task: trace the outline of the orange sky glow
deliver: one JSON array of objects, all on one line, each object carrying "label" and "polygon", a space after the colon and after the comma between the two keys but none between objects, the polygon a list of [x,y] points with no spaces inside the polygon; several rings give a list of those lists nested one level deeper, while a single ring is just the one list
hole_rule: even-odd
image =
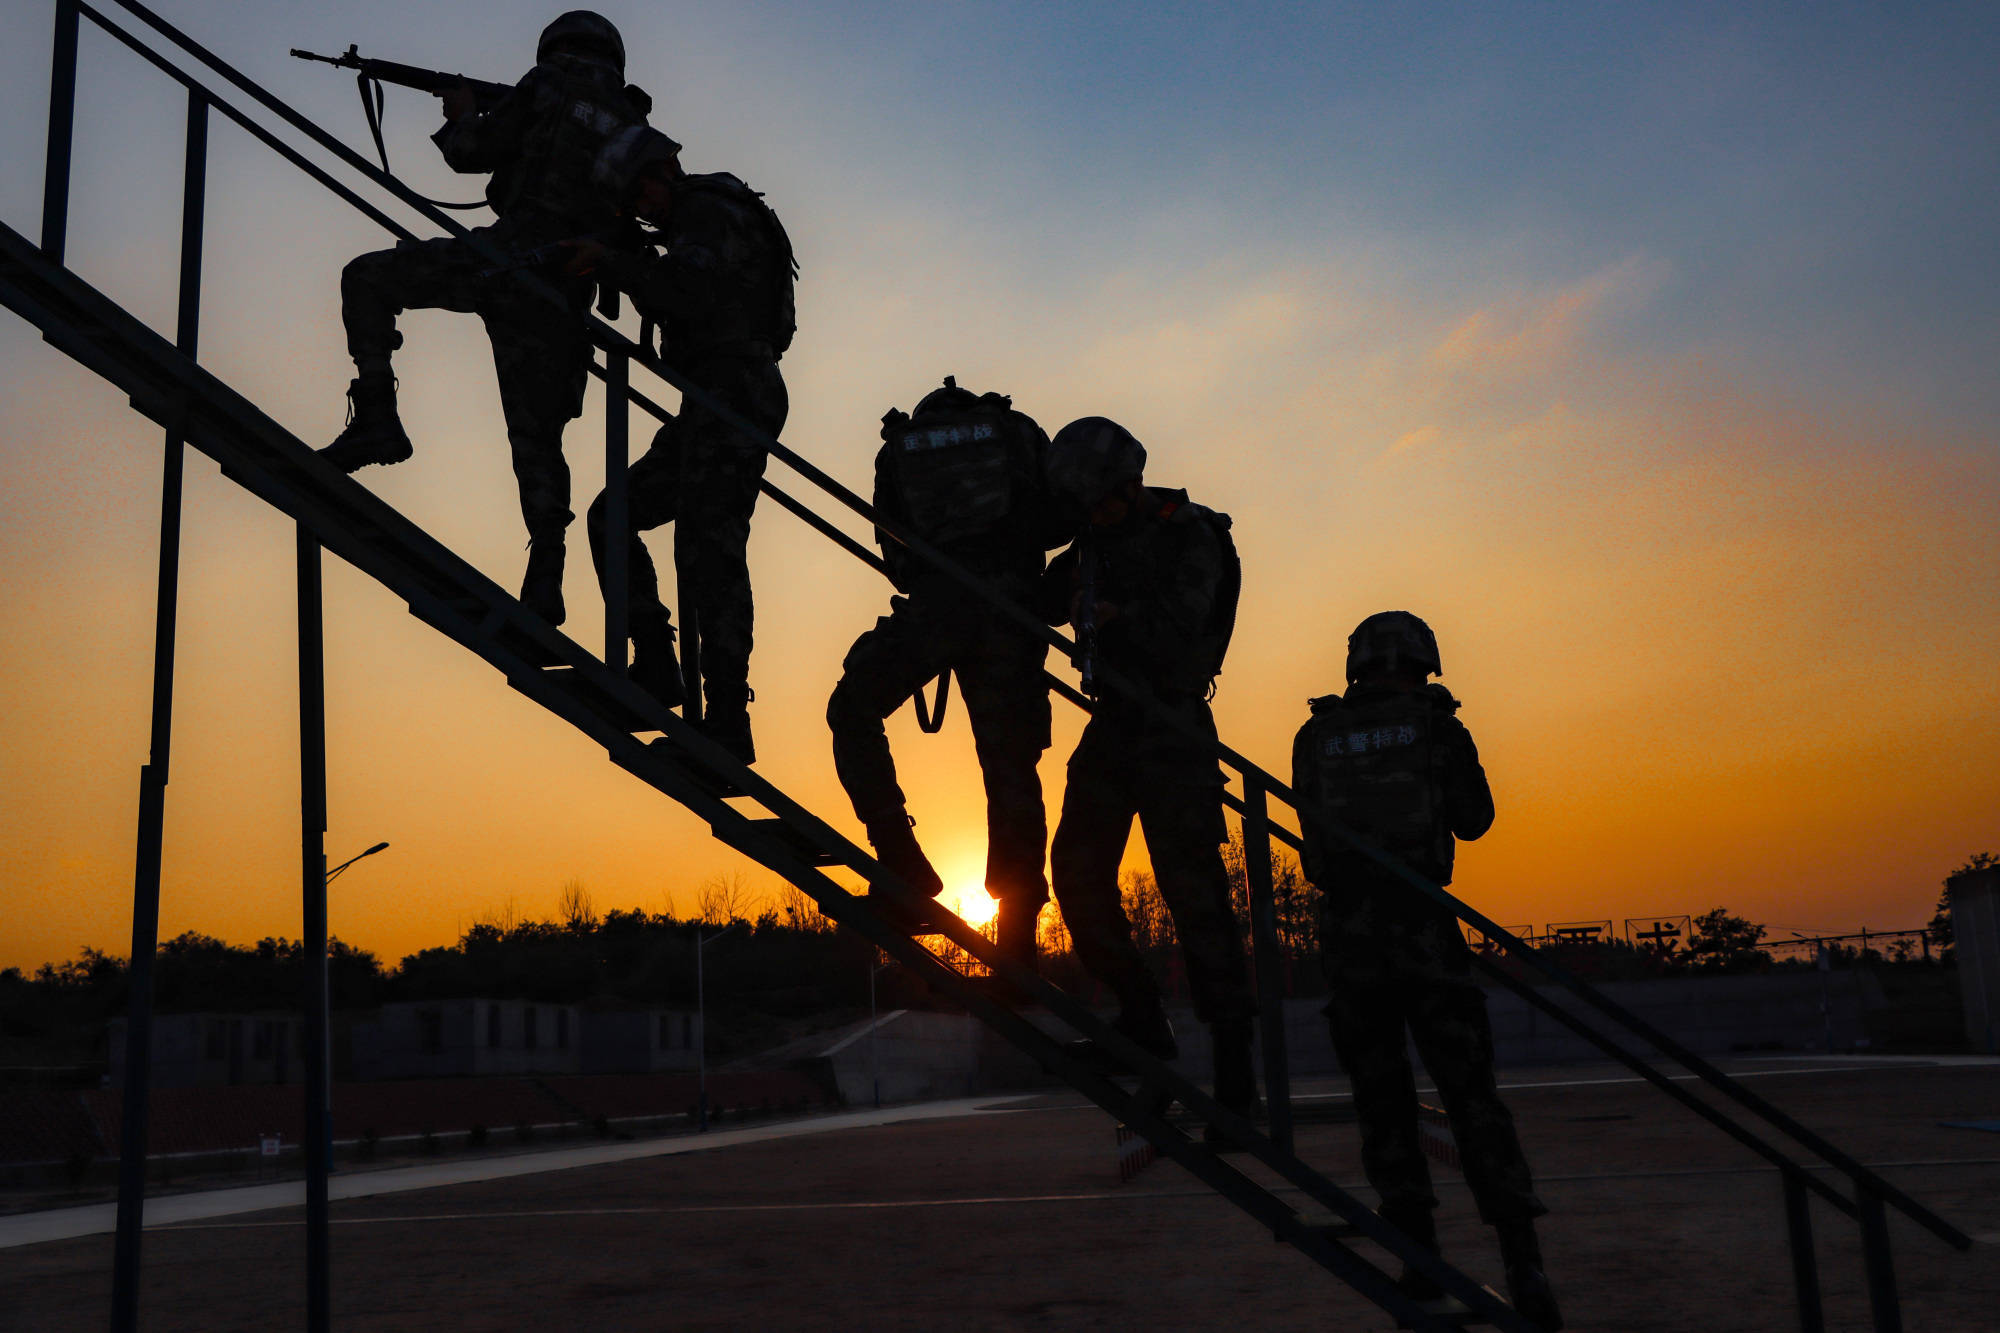
[{"label": "orange sky glow", "polygon": [[[721,114],[731,68],[692,53],[660,116],[704,169],[733,168],[767,191],[796,237],[803,272],[786,441],[857,489],[867,486],[882,411],[911,405],[943,375],[1007,393],[1049,429],[1091,412],[1120,419],[1150,448],[1150,477],[1233,515],[1246,572],[1240,627],[1215,705],[1225,738],[1281,776],[1308,697],[1340,688],[1345,634],[1369,612],[1406,607],[1431,621],[1500,810],[1491,835],[1461,852],[1457,892],[1507,926],[1731,909],[1784,931],[1909,928],[1928,921],[1943,877],[1977,850],[2000,850],[2000,574],[1993,554],[2000,474],[1992,422],[1926,385],[1810,361],[1804,340],[1702,312],[1715,253],[1691,241],[1608,229],[1573,250],[1552,234],[1407,235],[1371,216],[1269,226],[1211,193],[1166,188],[1095,237],[1035,198],[1069,147],[1058,132],[950,168],[1029,181],[988,206],[901,165],[920,119],[840,103],[819,126],[803,114],[816,88],[780,78],[743,124]],[[702,880],[741,871],[766,901],[779,885],[350,568],[326,562],[330,859],[391,842],[334,886],[333,932],[391,962],[497,914],[551,916],[564,883],[581,880],[597,906],[693,913]],[[127,948],[138,771],[146,756],[160,441],[114,392],[0,314],[1,569],[0,968]],[[196,457],[190,461],[174,759],[168,805],[161,934],[197,930],[236,942],[299,933],[296,677],[291,529]],[[335,282],[342,261],[381,238],[233,133],[216,143],[203,362],[312,444],[339,430],[345,381]],[[752,534],[759,639],[752,665],[760,772],[841,828],[859,834],[833,774],[823,710],[848,644],[886,608],[886,584],[767,502]],[[473,320],[417,312],[398,365],[416,458],[358,479],[507,586],[518,585],[523,545],[489,359]],[[75,267],[160,327],[170,318],[180,124],[176,113],[80,127]],[[905,710],[890,725],[919,832],[961,904],[982,873],[983,795],[957,701],[943,736],[921,737]],[[29,86],[5,103],[12,156],[0,216],[34,230],[46,40],[39,14],[9,66]],[[602,483],[603,404],[597,390],[568,437],[580,508]],[[423,155],[429,109],[404,103],[397,156],[431,193],[466,190]],[[601,644],[601,615],[578,524],[567,586],[573,638]],[[1052,824],[1080,717],[1061,703],[1043,771]],[[520,4],[466,68],[510,65],[531,11]],[[308,86],[308,108],[351,131],[350,90]],[[393,34],[393,6],[359,6],[361,36]]]}]

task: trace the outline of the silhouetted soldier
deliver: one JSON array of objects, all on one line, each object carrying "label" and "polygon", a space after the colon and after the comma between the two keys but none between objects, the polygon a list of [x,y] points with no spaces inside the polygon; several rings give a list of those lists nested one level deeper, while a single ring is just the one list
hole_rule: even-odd
[{"label": "silhouetted soldier", "polygon": [[[988,819],[987,891],[998,901],[996,933],[1000,949],[1022,962],[1033,963],[1037,917],[1049,894],[1045,877],[1046,817],[1037,765],[1050,740],[1051,712],[1043,669],[1048,646],[1038,637],[1008,624],[965,590],[884,534],[877,534],[892,580],[903,596],[851,647],[827,709],[836,769],[880,861],[917,890],[935,897],[944,886],[914,836],[882,722],[941,671],[957,674],[985,784]],[[974,395],[949,377],[908,415],[894,410],[884,417],[875,468],[874,505],[1019,603],[1033,604],[1048,551],[1069,539],[1053,515],[1042,481],[1047,434],[1000,394]],[[907,919],[904,926],[919,931],[929,922]]]},{"label": "silhouetted soldier", "polygon": [[[793,256],[785,231],[760,194],[729,173],[688,175],[680,169],[675,143],[654,131],[637,128],[623,132],[601,155],[598,176],[611,198],[656,227],[666,253],[609,249],[595,240],[579,245],[575,268],[595,268],[599,279],[629,293],[642,315],[658,322],[665,359],[697,386],[766,434],[776,436],[788,416],[788,394],[777,363],[794,335]],[[706,708],[702,729],[748,764],[756,757],[747,710],[754,612],[747,562],[749,528],[768,454],[764,446],[689,397],[628,473],[630,520],[628,610],[635,679],[669,707],[681,703],[683,689],[668,613],[660,599],[654,565],[638,533],[673,521],[675,558],[694,604]],[[604,566],[605,502],[601,495],[591,506],[587,522],[601,580]]]},{"label": "silhouetted soldier", "polygon": [[[436,308],[479,314],[492,344],[512,458],[531,547],[521,599],[552,624],[563,623],[564,531],[571,520],[569,471],[562,453],[562,431],[580,412],[592,352],[585,325],[593,283],[550,266],[540,274],[562,300],[556,307],[511,273],[486,276],[496,264],[469,241],[451,237],[404,243],[354,259],[342,273],[342,314],[358,376],[349,387],[350,417],[345,431],[320,453],[344,471],[407,460],[413,449],[398,416],[391,354],[402,342],[395,319],[405,309]],[[498,251],[509,255],[606,228],[614,215],[590,180],[595,157],[612,134],[644,121],[649,98],[624,83],[625,50],[617,28],[596,13],[572,10],[550,24],[539,39],[536,66],[488,112],[476,112],[470,88],[443,94],[447,124],[432,137],[454,171],[493,174],[486,193],[499,221],[474,231]]]},{"label": "silhouetted soldier", "polygon": [[[1483,993],[1471,976],[1471,957],[1456,916],[1332,836],[1330,827],[1346,828],[1439,885],[1451,883],[1455,838],[1478,839],[1495,818],[1491,794],[1471,734],[1454,715],[1460,703],[1428,677],[1442,670],[1435,638],[1421,618],[1397,610],[1368,617],[1349,637],[1346,693],[1311,700],[1312,717],[1296,735],[1293,753],[1293,783],[1305,832],[1304,872],[1322,891],[1320,928],[1331,999],[1326,1009],[1337,1054],[1352,1083],[1367,1177],[1379,1195],[1381,1215],[1418,1242],[1436,1250],[1435,1196],[1419,1140],[1417,1093],[1405,1045],[1408,1029],[1449,1115],[1467,1180],[1483,1219],[1497,1228],[1511,1294],[1521,1312],[1550,1330],[1562,1325],[1546,1276],[1532,1219],[1545,1212],[1495,1081],[1493,1038]],[[1421,1271],[1405,1269],[1403,1287],[1418,1299],[1437,1299],[1440,1290]]]},{"label": "silhouetted soldier", "polygon": [[1120,899],[1118,872],[1135,814],[1141,824],[1155,874],[1185,956],[1196,1011],[1214,1036],[1216,1100],[1247,1115],[1256,1101],[1250,1042],[1254,1005],[1220,846],[1227,838],[1222,810],[1223,780],[1212,745],[1216,732],[1207,700],[1232,630],[1241,575],[1226,516],[1190,502],[1185,492],[1144,486],[1145,449],[1117,423],[1094,417],[1071,422],[1051,442],[1047,471],[1051,496],[1074,517],[1082,534],[1049,568],[1043,586],[1051,619],[1067,617],[1104,667],[1131,681],[1180,726],[1161,720],[1143,702],[1114,690],[1101,695],[1068,766],[1068,784],[1050,858],[1054,892],[1083,966],[1111,989],[1121,1005],[1113,1025],[1136,1044],[1166,1060],[1178,1053],[1157,983],[1134,945]]}]

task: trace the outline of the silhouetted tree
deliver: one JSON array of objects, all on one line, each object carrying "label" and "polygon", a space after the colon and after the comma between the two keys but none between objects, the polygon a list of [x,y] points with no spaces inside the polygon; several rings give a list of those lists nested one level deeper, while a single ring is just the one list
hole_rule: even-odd
[{"label": "silhouetted tree", "polygon": [[1948,875],[1945,881],[1927,930],[1931,943],[1941,949],[1941,958],[1949,958],[1954,940],[1950,907],[1950,879],[1960,875],[2000,866],[2000,857],[1990,852],[1978,852],[1970,856],[1966,862]]},{"label": "silhouetted tree", "polygon": [[1686,950],[1692,966],[1702,971],[1717,972],[1736,972],[1762,969],[1770,964],[1770,955],[1757,946],[1767,933],[1767,928],[1718,907],[1693,918],[1693,935]]}]

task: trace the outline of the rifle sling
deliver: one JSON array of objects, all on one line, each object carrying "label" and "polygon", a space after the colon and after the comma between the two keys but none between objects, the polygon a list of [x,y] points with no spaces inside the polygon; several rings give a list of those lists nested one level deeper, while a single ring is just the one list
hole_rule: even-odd
[{"label": "rifle sling", "polygon": [[[357,75],[357,84],[366,120],[385,174],[394,176],[388,161],[382,127],[384,96],[382,81],[370,77],[365,71]],[[435,207],[453,210],[472,210],[487,207],[487,201],[482,200],[465,203],[456,203],[426,198],[423,201]]]}]

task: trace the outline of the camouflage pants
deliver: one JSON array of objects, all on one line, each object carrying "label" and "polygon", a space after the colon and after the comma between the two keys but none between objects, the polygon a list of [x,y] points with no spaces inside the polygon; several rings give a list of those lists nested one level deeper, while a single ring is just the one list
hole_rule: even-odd
[{"label": "camouflage pants", "polygon": [[1326,1008],[1338,1061],[1350,1078],[1360,1125],[1364,1171],[1379,1197],[1382,1214],[1397,1223],[1433,1212],[1437,1205],[1428,1164],[1419,1146],[1417,1091],[1404,1040],[1407,1027],[1449,1117],[1465,1175],[1483,1219],[1493,1224],[1529,1219],[1547,1211],[1536,1195],[1511,1115],[1499,1097],[1495,1081],[1493,1037],[1483,992],[1467,975],[1448,980],[1434,976],[1370,977],[1358,982],[1344,974],[1329,953],[1327,970],[1332,996]]},{"label": "camouflage pants", "polygon": [[[749,529],[767,459],[766,449],[690,398],[677,416],[662,424],[648,451],[628,470],[628,611],[632,622],[665,617],[654,562],[637,534],[673,522],[675,560],[696,625],[705,698],[711,713],[740,710],[747,698],[748,665],[753,643],[754,605],[747,563]],[[754,425],[775,437],[789,414],[786,388],[775,362],[731,356],[682,365],[691,380]],[[590,507],[587,523],[600,581],[604,574],[605,500],[601,494]]]},{"label": "camouflage pants", "polygon": [[1042,670],[1048,647],[1040,640],[999,623],[984,607],[939,598],[893,598],[890,613],[853,643],[827,709],[836,769],[859,818],[901,812],[905,807],[883,721],[945,668],[956,674],[975,743],[987,796],[988,852],[985,884],[992,896],[1036,910],[1049,898],[1045,875],[1046,817],[1037,765],[1050,740],[1051,709]]},{"label": "camouflage pants", "polygon": [[[589,280],[553,279],[567,304],[556,308],[511,276],[479,277],[493,263],[464,240],[448,237],[400,243],[392,248],[362,255],[347,264],[342,275],[342,310],[349,350],[358,366],[387,365],[391,353],[402,344],[395,317],[409,309],[439,309],[479,314],[489,334],[524,520],[531,536],[558,534],[571,522],[569,469],[562,453],[563,428],[580,413],[592,350],[584,324],[593,288]],[[538,242],[515,234],[503,223],[477,231],[504,254]]]},{"label": "camouflage pants", "polygon": [[[1143,830],[1157,882],[1182,947],[1198,1017],[1209,1023],[1252,1016],[1256,1010],[1220,847],[1227,837],[1222,810],[1223,781],[1214,755],[1154,723],[1106,705],[1093,716],[1068,764],[1068,783],[1051,853],[1052,888],[1080,959],[1087,971],[1111,988],[1128,1009],[1158,1001],[1159,988],[1135,946],[1120,899],[1118,873],[1135,815]],[[1177,707],[1191,727],[1213,736],[1213,720],[1206,702],[1187,700]]]}]

